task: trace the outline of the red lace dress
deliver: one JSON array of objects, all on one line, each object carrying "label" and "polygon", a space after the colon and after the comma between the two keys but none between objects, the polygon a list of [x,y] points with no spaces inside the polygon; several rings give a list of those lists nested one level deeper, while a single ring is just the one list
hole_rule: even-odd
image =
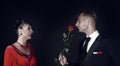
[{"label": "red lace dress", "polygon": [[30,44],[28,44],[28,48],[29,47],[31,52],[30,53],[29,55],[26,55],[19,51],[16,47],[12,45],[8,45],[5,51],[4,60],[4,66],[36,66],[36,59],[32,48]]}]

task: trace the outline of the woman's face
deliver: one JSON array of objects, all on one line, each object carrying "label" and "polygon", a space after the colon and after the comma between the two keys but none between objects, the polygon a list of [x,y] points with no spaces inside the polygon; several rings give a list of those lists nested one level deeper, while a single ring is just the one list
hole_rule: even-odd
[{"label": "woman's face", "polygon": [[23,29],[20,29],[20,35],[21,33],[20,37],[21,35],[24,39],[28,40],[31,39],[31,36],[33,32],[31,25],[27,24],[23,24],[25,25],[21,28]]}]

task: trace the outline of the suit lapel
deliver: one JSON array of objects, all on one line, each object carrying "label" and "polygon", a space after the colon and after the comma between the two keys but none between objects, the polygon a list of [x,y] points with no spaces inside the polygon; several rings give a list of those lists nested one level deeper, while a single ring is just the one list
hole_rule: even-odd
[{"label": "suit lapel", "polygon": [[99,35],[89,50],[84,62],[86,62],[92,54],[95,49],[96,48],[97,48],[101,41],[101,36]]}]

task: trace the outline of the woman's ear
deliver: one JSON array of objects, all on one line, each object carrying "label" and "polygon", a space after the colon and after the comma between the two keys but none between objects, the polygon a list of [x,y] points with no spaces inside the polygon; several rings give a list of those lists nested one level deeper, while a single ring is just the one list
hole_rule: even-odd
[{"label": "woman's ear", "polygon": [[22,30],[20,29],[18,29],[18,35],[22,35]]}]

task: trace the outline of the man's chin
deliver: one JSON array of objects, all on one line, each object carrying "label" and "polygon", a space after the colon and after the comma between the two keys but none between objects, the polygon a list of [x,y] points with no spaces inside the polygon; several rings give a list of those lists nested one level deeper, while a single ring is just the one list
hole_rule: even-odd
[{"label": "man's chin", "polygon": [[80,29],[79,32],[82,32]]}]

